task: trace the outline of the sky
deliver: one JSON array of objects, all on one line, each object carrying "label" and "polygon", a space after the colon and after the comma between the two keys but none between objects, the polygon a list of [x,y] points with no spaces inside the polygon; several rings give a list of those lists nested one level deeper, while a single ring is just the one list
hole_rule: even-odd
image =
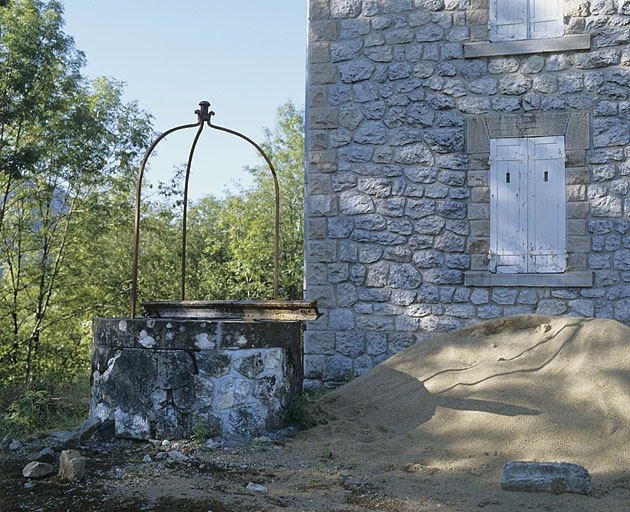
[{"label": "sky", "polygon": [[[214,112],[212,123],[240,132],[260,144],[264,141],[264,127],[274,128],[277,108],[289,100],[299,108],[304,107],[306,38],[306,0],[62,0],[65,7],[65,32],[74,38],[77,48],[84,52],[88,63],[82,74],[88,77],[108,76],[125,83],[124,101],[138,101],[140,108],[152,114],[154,127],[159,132],[198,121],[194,113],[200,101],[209,101]],[[210,194],[218,196],[235,180],[246,186],[250,182],[242,167],[262,164],[255,149],[239,138],[205,127],[195,152],[190,181],[190,198],[195,199]],[[187,129],[172,134],[158,145],[145,176],[150,182],[165,181],[172,173],[173,166],[186,163],[196,129]]]}]

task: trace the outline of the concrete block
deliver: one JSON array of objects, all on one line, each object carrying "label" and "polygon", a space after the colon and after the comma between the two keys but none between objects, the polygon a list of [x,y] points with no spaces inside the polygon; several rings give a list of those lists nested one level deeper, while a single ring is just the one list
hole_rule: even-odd
[{"label": "concrete block", "polygon": [[563,462],[526,462],[516,461],[507,463],[503,468],[501,478],[502,489],[509,491],[542,492],[561,494],[565,492],[583,494],[590,494],[592,486],[590,473],[582,466]]}]

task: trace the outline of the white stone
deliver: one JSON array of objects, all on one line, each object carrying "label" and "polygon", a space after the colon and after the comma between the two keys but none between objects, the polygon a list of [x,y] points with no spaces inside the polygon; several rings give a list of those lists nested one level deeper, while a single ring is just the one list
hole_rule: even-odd
[{"label": "white stone", "polygon": [[115,428],[116,435],[123,438],[144,439],[149,439],[150,437],[151,428],[147,420],[136,414],[129,414],[124,412],[117,408],[114,414]]},{"label": "white stone", "polygon": [[283,363],[283,355],[282,350],[278,348],[267,351],[263,354],[264,367],[266,371],[277,371],[282,369]]},{"label": "white stone", "polygon": [[268,493],[268,488],[262,485],[251,482],[247,484],[246,489],[255,492],[264,493]]},{"label": "white stone", "polygon": [[216,348],[216,344],[208,339],[208,333],[202,333],[195,336],[195,346],[202,350],[212,350]]},{"label": "white stone", "polygon": [[153,348],[156,344],[156,342],[154,338],[148,335],[148,334],[145,330],[141,330],[139,338],[139,342],[143,347],[148,348]]}]

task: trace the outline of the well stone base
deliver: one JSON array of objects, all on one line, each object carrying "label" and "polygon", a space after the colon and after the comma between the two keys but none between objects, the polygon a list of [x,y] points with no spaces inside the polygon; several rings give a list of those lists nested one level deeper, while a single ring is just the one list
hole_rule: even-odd
[{"label": "well stone base", "polygon": [[301,322],[284,322],[266,321],[256,322],[137,318],[99,318],[93,320],[93,343],[91,385],[91,417],[114,420],[116,436],[137,439],[186,439],[196,431],[228,440],[244,440],[267,433],[282,427],[285,410],[294,396],[300,392],[302,379]]}]

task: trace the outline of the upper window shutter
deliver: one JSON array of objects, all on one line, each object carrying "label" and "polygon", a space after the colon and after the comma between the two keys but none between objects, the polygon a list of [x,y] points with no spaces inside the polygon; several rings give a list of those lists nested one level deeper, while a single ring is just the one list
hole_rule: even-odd
[{"label": "upper window shutter", "polygon": [[522,40],[527,39],[528,35],[527,26],[527,17],[528,13],[527,4],[527,0],[513,0],[509,1],[501,0],[491,0],[489,16],[490,20],[490,41],[494,42],[514,40]]},{"label": "upper window shutter", "polygon": [[560,37],[564,35],[563,12],[560,0],[529,0],[529,38],[533,39],[540,38]]},{"label": "upper window shutter", "polygon": [[491,168],[490,185],[491,189],[490,266],[492,271],[517,273],[527,271],[527,216],[526,199],[527,195],[526,186],[526,171],[525,167],[527,146],[525,138],[491,139]]},{"label": "upper window shutter", "polygon": [[566,242],[565,172],[564,136],[534,138],[528,139],[528,271],[537,273],[548,272],[565,272],[567,265]]}]

